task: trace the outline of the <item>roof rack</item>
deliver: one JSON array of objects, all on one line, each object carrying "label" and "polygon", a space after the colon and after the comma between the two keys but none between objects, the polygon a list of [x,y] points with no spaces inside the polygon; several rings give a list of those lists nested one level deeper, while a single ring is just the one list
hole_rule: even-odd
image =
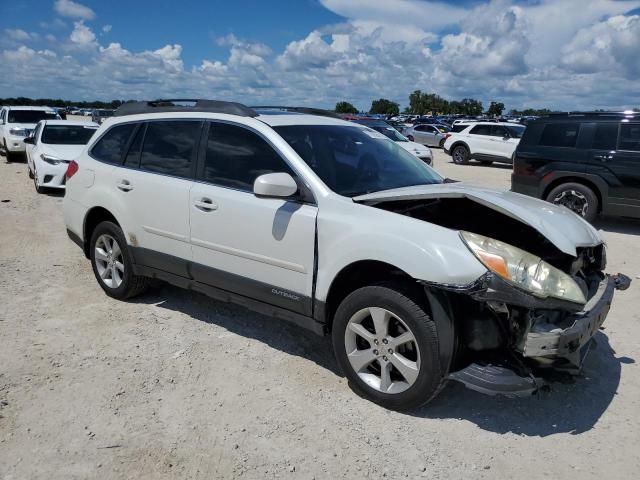
[{"label": "roof rack", "polygon": [[586,111],[582,112],[580,111],[558,112],[552,112],[547,114],[547,116],[552,116],[556,117],[565,116],[585,116],[604,117],[609,116],[614,117],[634,115],[640,115],[639,111],[625,110],[627,111],[618,112],[610,111],[606,112],[596,111]]},{"label": "roof rack", "polygon": [[293,112],[297,113],[314,115],[330,117],[339,119],[343,118],[334,112],[327,110],[317,108],[307,107],[274,106],[252,106],[251,108],[255,110],[274,110],[286,112]]},{"label": "roof rack", "polygon": [[[179,112],[197,112],[220,113],[248,117],[254,117],[258,115],[254,110],[240,103],[214,100],[192,99],[160,99],[152,101],[147,101],[133,102],[122,104],[115,112],[115,116],[119,116],[150,113]],[[194,105],[181,105],[181,103],[191,103]]]}]

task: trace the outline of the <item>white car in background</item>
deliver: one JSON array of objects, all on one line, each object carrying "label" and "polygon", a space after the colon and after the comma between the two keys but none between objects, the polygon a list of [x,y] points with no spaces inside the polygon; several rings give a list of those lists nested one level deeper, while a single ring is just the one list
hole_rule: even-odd
[{"label": "white car in background", "polygon": [[356,121],[354,122],[363,125],[387,138],[392,140],[405,150],[416,156],[429,165],[433,167],[433,155],[431,149],[425,145],[413,141],[409,139],[387,123],[383,121],[376,122],[375,121]]},{"label": "white car in background", "polygon": [[65,172],[70,161],[78,158],[81,152],[99,126],[95,123],[89,122],[78,122],[58,120],[41,120],[37,125],[32,135],[24,139],[23,143],[26,147],[26,153],[29,170],[29,176],[33,179],[35,188],[38,193],[42,193],[44,188],[65,188]]},{"label": "white car in background", "polygon": [[51,108],[42,106],[4,106],[0,112],[0,153],[6,157],[7,162],[13,161],[15,155],[25,152],[25,146],[24,139],[30,135],[38,122],[41,120],[50,120],[61,119],[56,111]]},{"label": "white car in background", "polygon": [[486,165],[496,162],[513,164],[513,155],[526,127],[512,123],[480,122],[474,122],[459,132],[450,132],[444,143],[444,151],[451,156],[455,164],[467,164],[470,159],[475,159]]}]

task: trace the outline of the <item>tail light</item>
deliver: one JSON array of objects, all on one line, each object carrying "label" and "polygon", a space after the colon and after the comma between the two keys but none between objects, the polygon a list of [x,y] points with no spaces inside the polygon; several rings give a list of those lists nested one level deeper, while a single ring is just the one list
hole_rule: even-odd
[{"label": "tail light", "polygon": [[445,135],[445,139],[448,139],[452,134],[450,133],[446,133]]},{"label": "tail light", "polygon": [[79,167],[78,163],[76,161],[72,160],[68,165],[65,175],[67,181],[68,180],[78,171]]},{"label": "tail light", "polygon": [[513,165],[513,174],[517,176],[531,176],[535,174],[535,168],[531,165],[525,162],[519,161],[515,158]]}]

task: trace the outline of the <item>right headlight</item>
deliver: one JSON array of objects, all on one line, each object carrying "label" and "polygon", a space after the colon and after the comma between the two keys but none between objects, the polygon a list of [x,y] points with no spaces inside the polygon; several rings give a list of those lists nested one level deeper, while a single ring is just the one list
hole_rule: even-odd
[{"label": "right headlight", "polygon": [[497,240],[470,232],[461,231],[461,237],[469,248],[485,267],[507,281],[525,290],[538,297],[544,298],[551,297],[582,304],[586,304],[586,298],[577,283],[567,274],[534,255],[513,246]]}]

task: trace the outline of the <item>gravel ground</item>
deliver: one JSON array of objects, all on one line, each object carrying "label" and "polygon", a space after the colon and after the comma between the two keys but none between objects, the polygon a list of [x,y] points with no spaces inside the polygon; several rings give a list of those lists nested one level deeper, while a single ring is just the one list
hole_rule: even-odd
[{"label": "gravel ground", "polygon": [[[391,413],[354,395],[337,369],[328,340],[286,324],[167,285],[131,302],[118,302],[105,296],[94,279],[89,263],[66,235],[61,212],[62,197],[54,194],[37,195],[27,176],[26,163],[6,164],[0,159],[0,442],[0,479],[151,478],[518,478],[637,478],[640,413],[640,377],[635,359],[640,357],[640,280],[635,280],[628,292],[618,293],[603,332],[597,333],[598,346],[585,362],[584,375],[571,384],[556,384],[550,393],[526,399],[491,398],[451,383],[433,403],[411,414]],[[637,253],[640,222],[611,220],[600,223],[608,242],[609,272],[621,271],[635,278],[640,276],[640,258]],[[457,166],[436,149],[436,169],[450,177],[508,189],[510,169],[501,167]]]}]

